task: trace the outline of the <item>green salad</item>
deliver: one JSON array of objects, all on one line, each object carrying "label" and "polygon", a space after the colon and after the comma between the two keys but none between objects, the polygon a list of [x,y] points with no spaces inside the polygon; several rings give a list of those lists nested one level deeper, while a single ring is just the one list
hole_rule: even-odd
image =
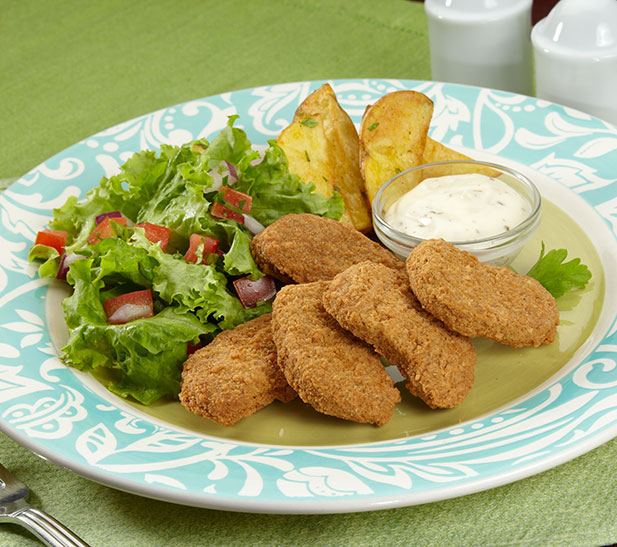
[{"label": "green salad", "polygon": [[149,405],[162,397],[178,397],[182,365],[188,354],[218,333],[270,311],[275,289],[274,281],[259,270],[248,247],[254,233],[287,213],[309,213],[339,219],[345,207],[339,193],[326,198],[314,192],[314,184],[307,184],[289,172],[284,152],[272,140],[263,155],[253,149],[244,131],[234,127],[235,115],[211,143],[201,139],[179,146],[162,145],[160,152],[146,151],[135,153],[122,167],[119,174],[104,178],[79,201],[73,196],[54,212],[48,228],[39,233],[28,258],[40,260],[39,276],[66,279],[74,291],[62,304],[70,336],[61,356],[66,364],[87,372],[102,367],[110,369],[113,380],[108,387],[113,392]]}]

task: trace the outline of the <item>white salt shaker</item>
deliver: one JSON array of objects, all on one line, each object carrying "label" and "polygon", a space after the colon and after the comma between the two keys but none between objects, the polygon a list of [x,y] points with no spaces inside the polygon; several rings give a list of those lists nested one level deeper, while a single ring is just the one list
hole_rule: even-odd
[{"label": "white salt shaker", "polygon": [[532,0],[425,0],[424,5],[427,16],[432,80],[469,84],[531,95],[533,91],[532,49],[530,40]]},{"label": "white salt shaker", "polygon": [[561,0],[548,15],[534,26],[531,36],[534,50],[535,63],[536,97],[568,106],[617,124],[617,0]]}]

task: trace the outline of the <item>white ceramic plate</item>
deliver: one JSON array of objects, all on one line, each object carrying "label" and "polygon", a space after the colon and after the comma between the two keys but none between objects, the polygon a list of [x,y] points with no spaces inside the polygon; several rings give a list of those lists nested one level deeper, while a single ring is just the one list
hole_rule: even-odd
[{"label": "white ceramic plate", "polygon": [[604,304],[588,337],[558,373],[515,400],[459,424],[392,439],[365,442],[330,446],[294,446],[246,441],[231,434],[224,437],[199,433],[150,416],[114,396],[83,375],[62,365],[50,332],[62,328],[62,318],[48,281],[38,279],[35,265],[27,263],[27,254],[37,232],[49,221],[52,208],[60,206],[69,195],[81,196],[103,176],[113,174],[133,152],[165,143],[179,144],[198,137],[213,137],[226,123],[228,115],[239,114],[238,122],[255,144],[264,144],[289,123],[298,104],[323,82],[289,83],[226,93],[173,106],[121,124],[74,145],[32,170],[0,195],[0,409],[2,430],[32,451],[96,481],[142,495],[190,505],[254,512],[318,513],[372,510],[423,503],[483,490],[537,473],[584,453],[617,435],[617,329],[616,324],[617,258],[617,132],[614,127],[590,116],[530,97],[479,88],[430,82],[368,79],[330,81],[341,104],[357,123],[365,107],[390,90],[417,89],[432,98],[435,104],[430,136],[456,148],[476,150],[478,157],[498,159],[532,173],[544,196],[568,214],[587,234],[601,264],[594,280],[605,280]]}]

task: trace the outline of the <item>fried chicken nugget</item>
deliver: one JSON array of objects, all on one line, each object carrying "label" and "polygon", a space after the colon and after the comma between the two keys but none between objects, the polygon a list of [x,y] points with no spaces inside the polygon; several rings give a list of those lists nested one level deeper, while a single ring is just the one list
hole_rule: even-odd
[{"label": "fried chicken nugget", "polygon": [[384,264],[392,268],[404,270],[404,263],[393,254],[350,226],[334,220],[307,213],[285,215],[273,223],[253,238],[250,247],[253,258],[262,271],[286,283],[304,283],[331,279],[349,266],[366,260]]},{"label": "fried chicken nugget", "polygon": [[277,364],[276,350],[272,337],[271,314],[265,314],[233,329],[221,332],[210,344],[192,354],[184,364],[180,396],[181,403],[189,411],[212,420],[224,426],[231,426],[242,418],[250,415],[268,405],[276,399],[286,403],[297,395],[289,386]]},{"label": "fried chicken nugget", "polygon": [[473,255],[442,240],[428,240],[417,246],[409,255],[406,264],[412,290],[426,310],[441,320],[452,330],[470,337],[482,336],[513,347],[530,346],[536,347],[553,341],[559,321],[559,315],[555,299],[538,281],[527,276],[517,274],[507,268],[491,266],[481,262]]},{"label": "fried chicken nugget", "polygon": [[383,265],[366,262],[351,267],[335,277],[323,295],[323,306],[343,327],[375,347],[377,351],[397,367],[407,379],[406,386],[412,394],[419,397],[431,408],[449,408],[460,404],[472,387],[476,357],[473,346],[467,338],[450,331],[439,321],[423,310],[411,290],[406,276]]},{"label": "fried chicken nugget", "polygon": [[329,282],[325,281],[295,285],[287,285],[280,290],[273,304],[273,332],[278,355],[278,362],[289,383],[297,392],[301,399],[322,413],[357,422],[384,425],[391,417],[396,403],[400,401],[400,394],[384,367],[379,357],[372,348],[343,329],[323,308],[322,295]]}]

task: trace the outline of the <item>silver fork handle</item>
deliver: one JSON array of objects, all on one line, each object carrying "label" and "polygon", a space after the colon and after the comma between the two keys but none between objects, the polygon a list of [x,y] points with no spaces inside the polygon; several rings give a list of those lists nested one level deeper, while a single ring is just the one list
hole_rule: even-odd
[{"label": "silver fork handle", "polygon": [[6,522],[10,521],[21,525],[27,528],[45,544],[51,547],[88,547],[90,546],[70,530],[50,515],[43,511],[30,506],[25,506],[22,510],[13,512],[12,514],[3,516],[0,520]]}]

